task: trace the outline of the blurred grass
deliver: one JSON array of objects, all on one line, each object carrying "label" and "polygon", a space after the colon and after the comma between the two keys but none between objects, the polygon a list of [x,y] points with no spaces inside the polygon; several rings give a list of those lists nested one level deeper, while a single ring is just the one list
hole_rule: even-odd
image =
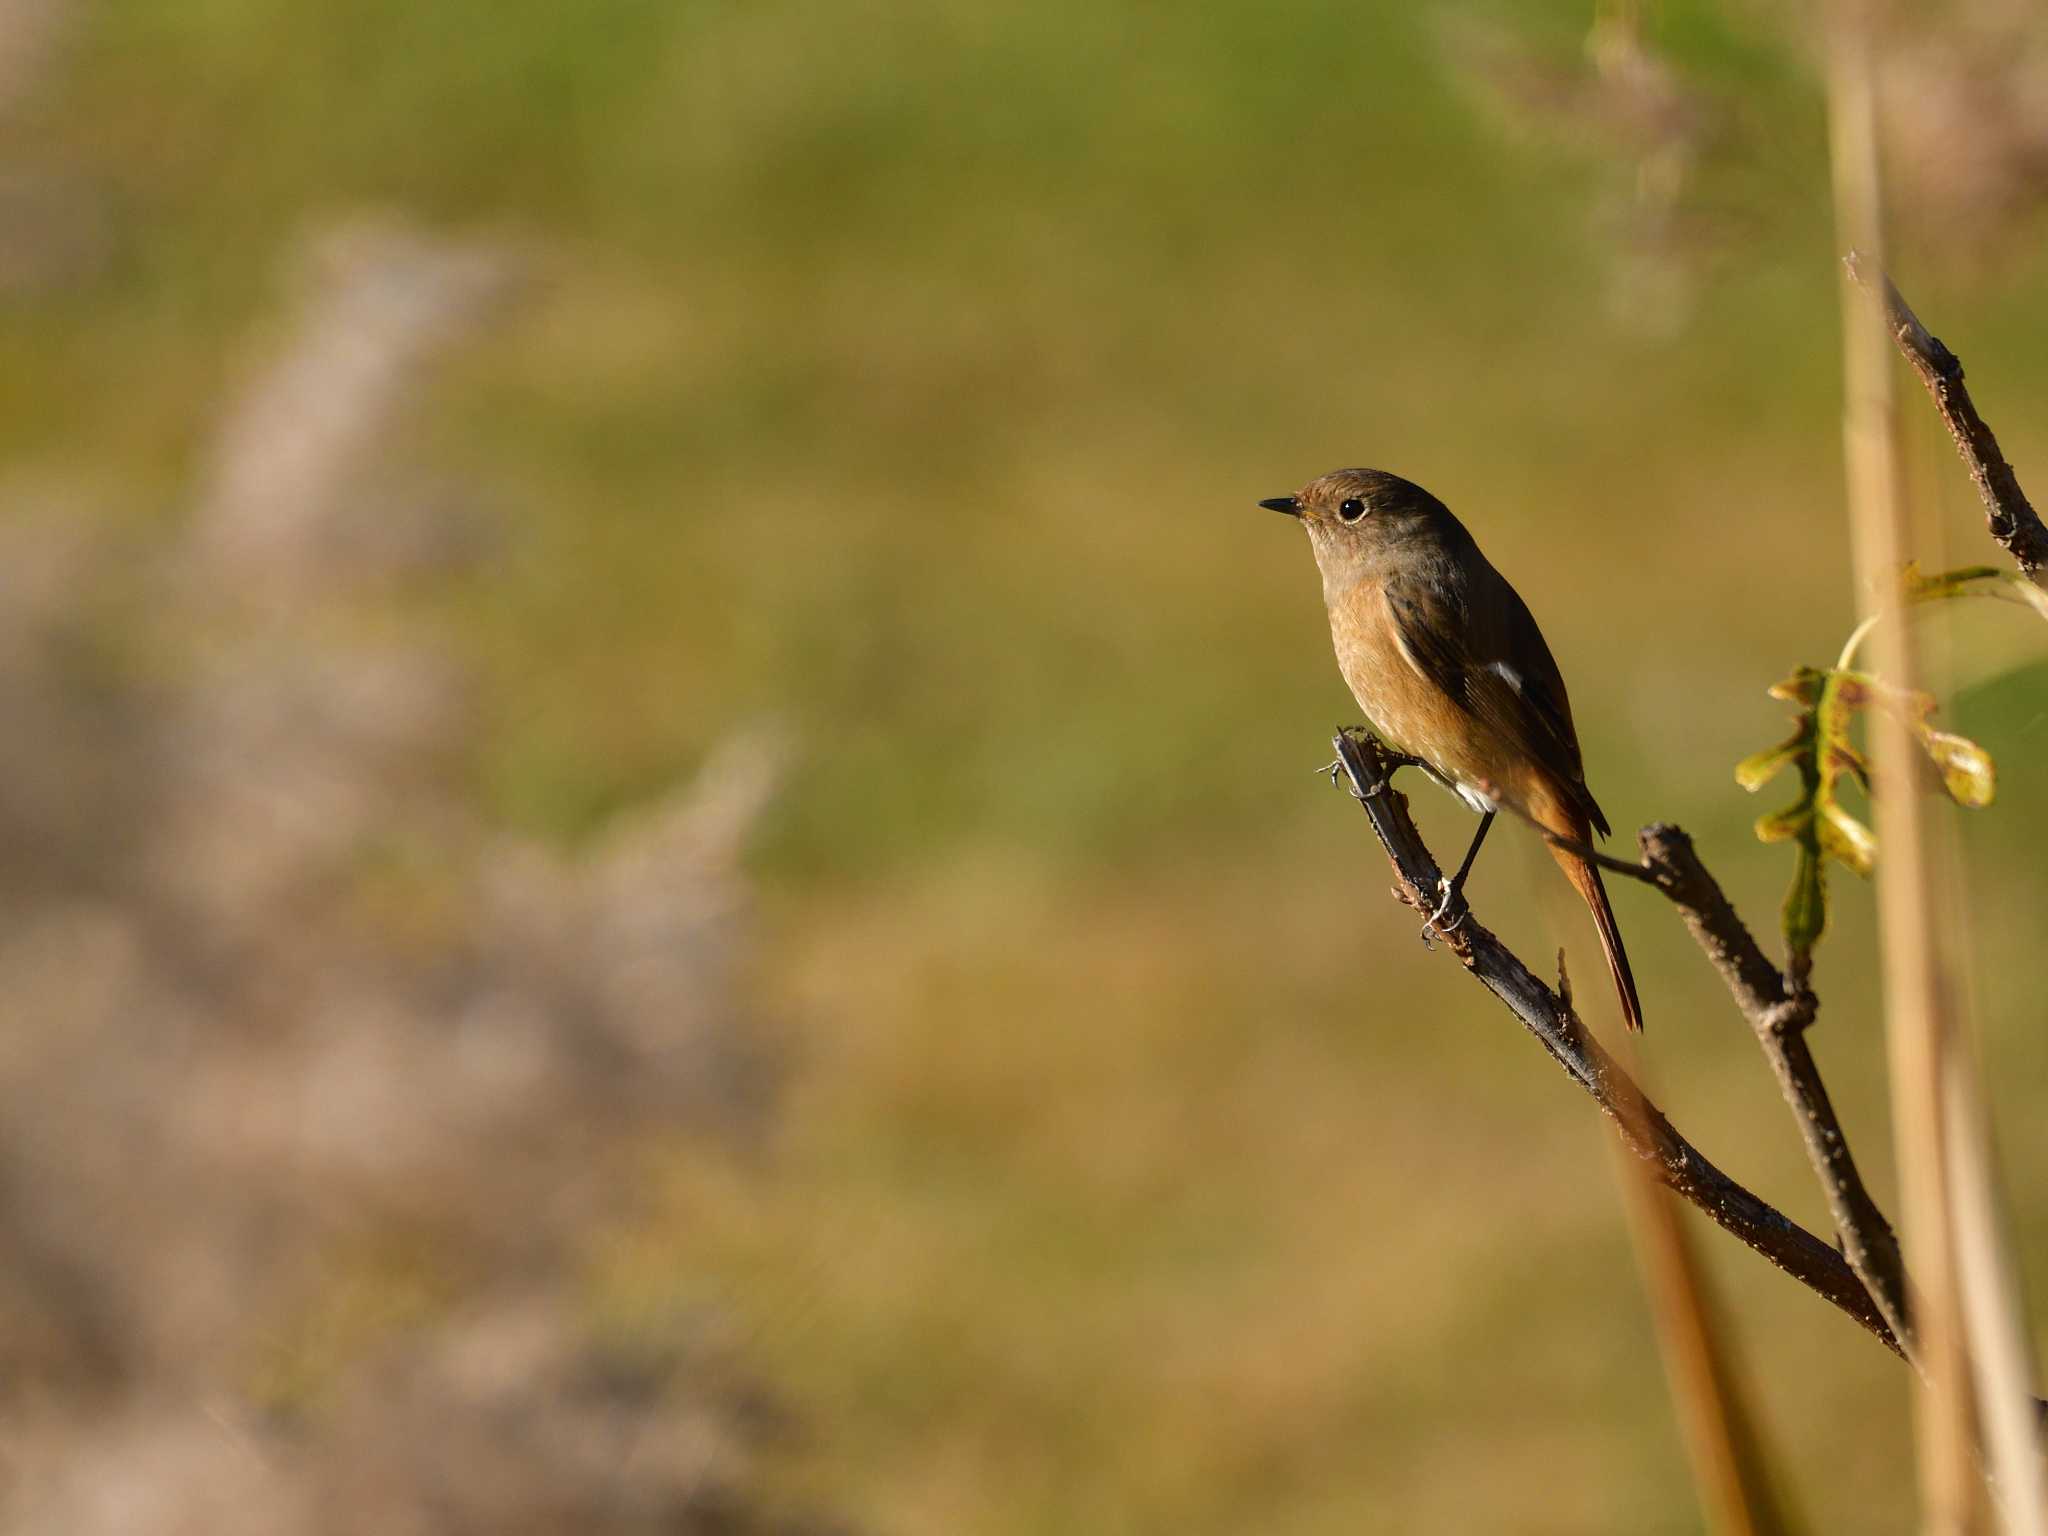
[{"label": "blurred grass", "polygon": [[[1331,727],[1349,719],[1299,536],[1250,504],[1340,463],[1384,464],[1437,489],[1532,600],[1571,681],[1594,784],[1617,824],[1683,820],[1760,927],[1776,909],[1785,863],[1752,843],[1728,767],[1780,730],[1768,683],[1837,647],[1850,605],[1839,515],[1832,278],[1816,92],[1768,24],[1703,3],[1658,6],[1656,35],[1719,106],[1730,142],[1692,189],[1715,249],[1688,325],[1664,342],[1616,327],[1597,203],[1630,173],[1596,145],[1492,123],[1428,9],[781,4],[133,0],[89,12],[62,84],[9,130],[17,153],[73,165],[120,209],[116,259],[89,285],[0,308],[0,449],[15,466],[79,465],[116,500],[174,520],[224,391],[263,341],[293,241],[363,204],[501,236],[529,252],[529,291],[412,424],[405,451],[513,513],[515,540],[481,577],[419,599],[483,664],[492,729],[472,781],[500,819],[570,841],[687,769],[736,722],[772,713],[800,731],[805,764],[762,853],[773,939],[761,984],[797,1024],[803,1082],[763,1180],[676,1159],[662,1209],[599,1289],[643,1297],[671,1266],[701,1266],[793,1393],[807,1427],[790,1479],[890,1532],[1697,1529],[1596,1126],[1580,1098],[1443,962],[1417,947],[1354,812],[1310,775]],[[1882,1352],[1723,1240],[1707,1241],[1792,1484],[1828,1528],[1905,1530],[1904,1379]],[[1646,897],[1619,893],[1651,1019],[1648,1056],[1674,1115],[1729,1169],[1823,1219],[1766,1073],[1696,954]],[[1968,690],[1955,716],[2001,757],[2003,803],[1967,825],[1984,952],[2025,952],[2048,784],[2034,769],[2048,679],[2037,667]],[[2048,460],[2027,413],[2048,387],[2039,261],[1998,282],[1914,281],[1914,302],[1956,346],[2022,474]],[[1823,1060],[1871,1172],[1887,1175],[1865,897],[1850,887],[1821,962]],[[2027,1255],[2048,1256],[2048,1206],[2027,1194],[2048,1153],[2022,1095],[2045,1065],[2025,970],[2000,964],[1979,981]],[[1580,976],[1598,975],[1583,927],[1512,832],[1473,886],[1487,917],[1539,955],[1563,933]],[[1936,433],[1914,440],[1959,549],[1981,558],[1974,508]],[[1585,10],[1499,3],[1463,15],[1510,19],[1571,68]],[[1420,791],[1428,828],[1462,838],[1461,812]]]}]

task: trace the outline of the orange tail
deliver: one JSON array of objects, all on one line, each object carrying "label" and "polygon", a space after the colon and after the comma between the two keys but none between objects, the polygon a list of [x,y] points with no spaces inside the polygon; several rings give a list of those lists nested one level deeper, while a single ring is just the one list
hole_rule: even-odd
[{"label": "orange tail", "polygon": [[[1551,844],[1552,855],[1592,913],[1620,1001],[1625,1022],[1631,1031],[1641,1032],[1643,1023],[1639,998],[1619,929],[1597,866],[1570,850]],[[1583,841],[1590,828],[1580,827],[1575,834]]]}]

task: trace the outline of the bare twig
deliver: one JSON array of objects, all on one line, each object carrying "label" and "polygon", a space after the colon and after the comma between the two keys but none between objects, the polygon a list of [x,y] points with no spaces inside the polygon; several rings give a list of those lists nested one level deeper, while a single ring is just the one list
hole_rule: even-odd
[{"label": "bare twig", "polygon": [[1881,305],[1891,338],[1928,391],[1983,502],[1991,535],[2010,553],[2022,574],[2037,585],[2048,586],[2048,530],[2021,488],[1990,427],[1982,420],[1964,383],[1964,369],[1959,359],[1925,327],[1889,278],[1864,252],[1853,250],[1843,259],[1849,278]]},{"label": "bare twig", "polygon": [[1696,941],[1722,974],[1740,1010],[1751,1025],[1794,1116],[1837,1229],[1841,1251],[1878,1306],[1902,1353],[1912,1359],[1913,1339],[1908,1288],[1896,1233],[1864,1184],[1804,1034],[1819,1005],[1811,991],[1773,966],[1697,855],[1689,836],[1674,825],[1656,824],[1638,834],[1644,858],[1639,864],[1607,855],[1587,843],[1538,828],[1547,840],[1660,891],[1677,907]]},{"label": "bare twig", "polygon": [[[1696,1206],[1729,1233],[1858,1322],[1895,1352],[1903,1352],[1884,1316],[1843,1255],[1718,1169],[1685,1139],[1616,1062],[1594,1041],[1570,1005],[1474,917],[1461,894],[1438,931],[1461,963],[1509,1009],[1615,1124],[1624,1144],[1663,1184]],[[1335,738],[1339,761],[1394,866],[1400,899],[1421,911],[1432,911],[1443,875],[1408,814],[1406,799],[1387,782],[1392,765],[1377,739],[1363,732],[1342,732]]]},{"label": "bare twig", "polygon": [[1690,837],[1676,825],[1652,824],[1637,834],[1647,867],[1659,877],[1654,883],[1676,906],[1696,942],[1723,977],[1737,1005],[1754,1032],[1792,1113],[1836,1226],[1844,1257],[1868,1290],[1908,1359],[1913,1357],[1914,1343],[1908,1285],[1897,1236],[1862,1180],[1805,1036],[1819,1006],[1811,989],[1793,983],[1770,962],[1695,851]]}]

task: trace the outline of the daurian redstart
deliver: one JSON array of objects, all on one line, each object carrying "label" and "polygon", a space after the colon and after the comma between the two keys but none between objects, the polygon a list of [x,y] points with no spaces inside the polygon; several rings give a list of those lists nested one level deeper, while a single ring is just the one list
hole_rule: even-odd
[{"label": "daurian redstart", "polygon": [[[1488,562],[1465,527],[1431,493],[1390,473],[1357,467],[1325,474],[1294,494],[1259,503],[1301,520],[1319,564],[1339,668],[1360,705],[1389,745],[1417,762],[1483,817],[1458,874],[1445,886],[1439,919],[1469,872],[1498,808],[1504,805],[1542,828],[1583,844],[1609,826],[1587,786],[1564,682],[1538,626],[1519,594]],[[1639,999],[1617,923],[1597,867],[1576,852],[1552,842],[1550,851],[1593,915],[1629,1029],[1643,1027]]]}]

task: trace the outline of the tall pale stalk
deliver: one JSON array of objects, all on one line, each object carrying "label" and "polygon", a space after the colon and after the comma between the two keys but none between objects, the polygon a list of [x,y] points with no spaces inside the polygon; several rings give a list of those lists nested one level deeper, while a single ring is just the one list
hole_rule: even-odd
[{"label": "tall pale stalk", "polygon": [[1742,1373],[1726,1340],[1715,1301],[1676,1204],[1630,1152],[1617,1145],[1614,1157],[1681,1433],[1709,1529],[1716,1536],[1781,1536],[1795,1528],[1781,1505],[1752,1412],[1741,1386]]},{"label": "tall pale stalk", "polygon": [[[1914,745],[1902,716],[1877,709],[1868,716],[1877,786],[1878,896],[1887,1036],[1906,1259],[1915,1281],[1916,1360],[1922,1372],[1914,1419],[1925,1531],[1937,1536],[1971,1536],[1985,1528],[1985,1503],[1977,1467],[1979,1411],[2003,1528],[2033,1536],[2044,1533],[2038,1459],[2033,1446],[2028,1366],[1990,1180],[1983,1098],[1944,950],[1938,898],[1942,883]],[[1901,571],[1912,553],[1898,457],[1891,349],[1875,310],[1844,282],[1845,447],[1855,572],[1878,673],[1900,688],[1918,688],[1921,664],[1903,610]],[[1866,0],[1836,0],[1830,15],[1828,96],[1836,221],[1843,244],[1882,269],[1882,208],[1872,14]]]}]

